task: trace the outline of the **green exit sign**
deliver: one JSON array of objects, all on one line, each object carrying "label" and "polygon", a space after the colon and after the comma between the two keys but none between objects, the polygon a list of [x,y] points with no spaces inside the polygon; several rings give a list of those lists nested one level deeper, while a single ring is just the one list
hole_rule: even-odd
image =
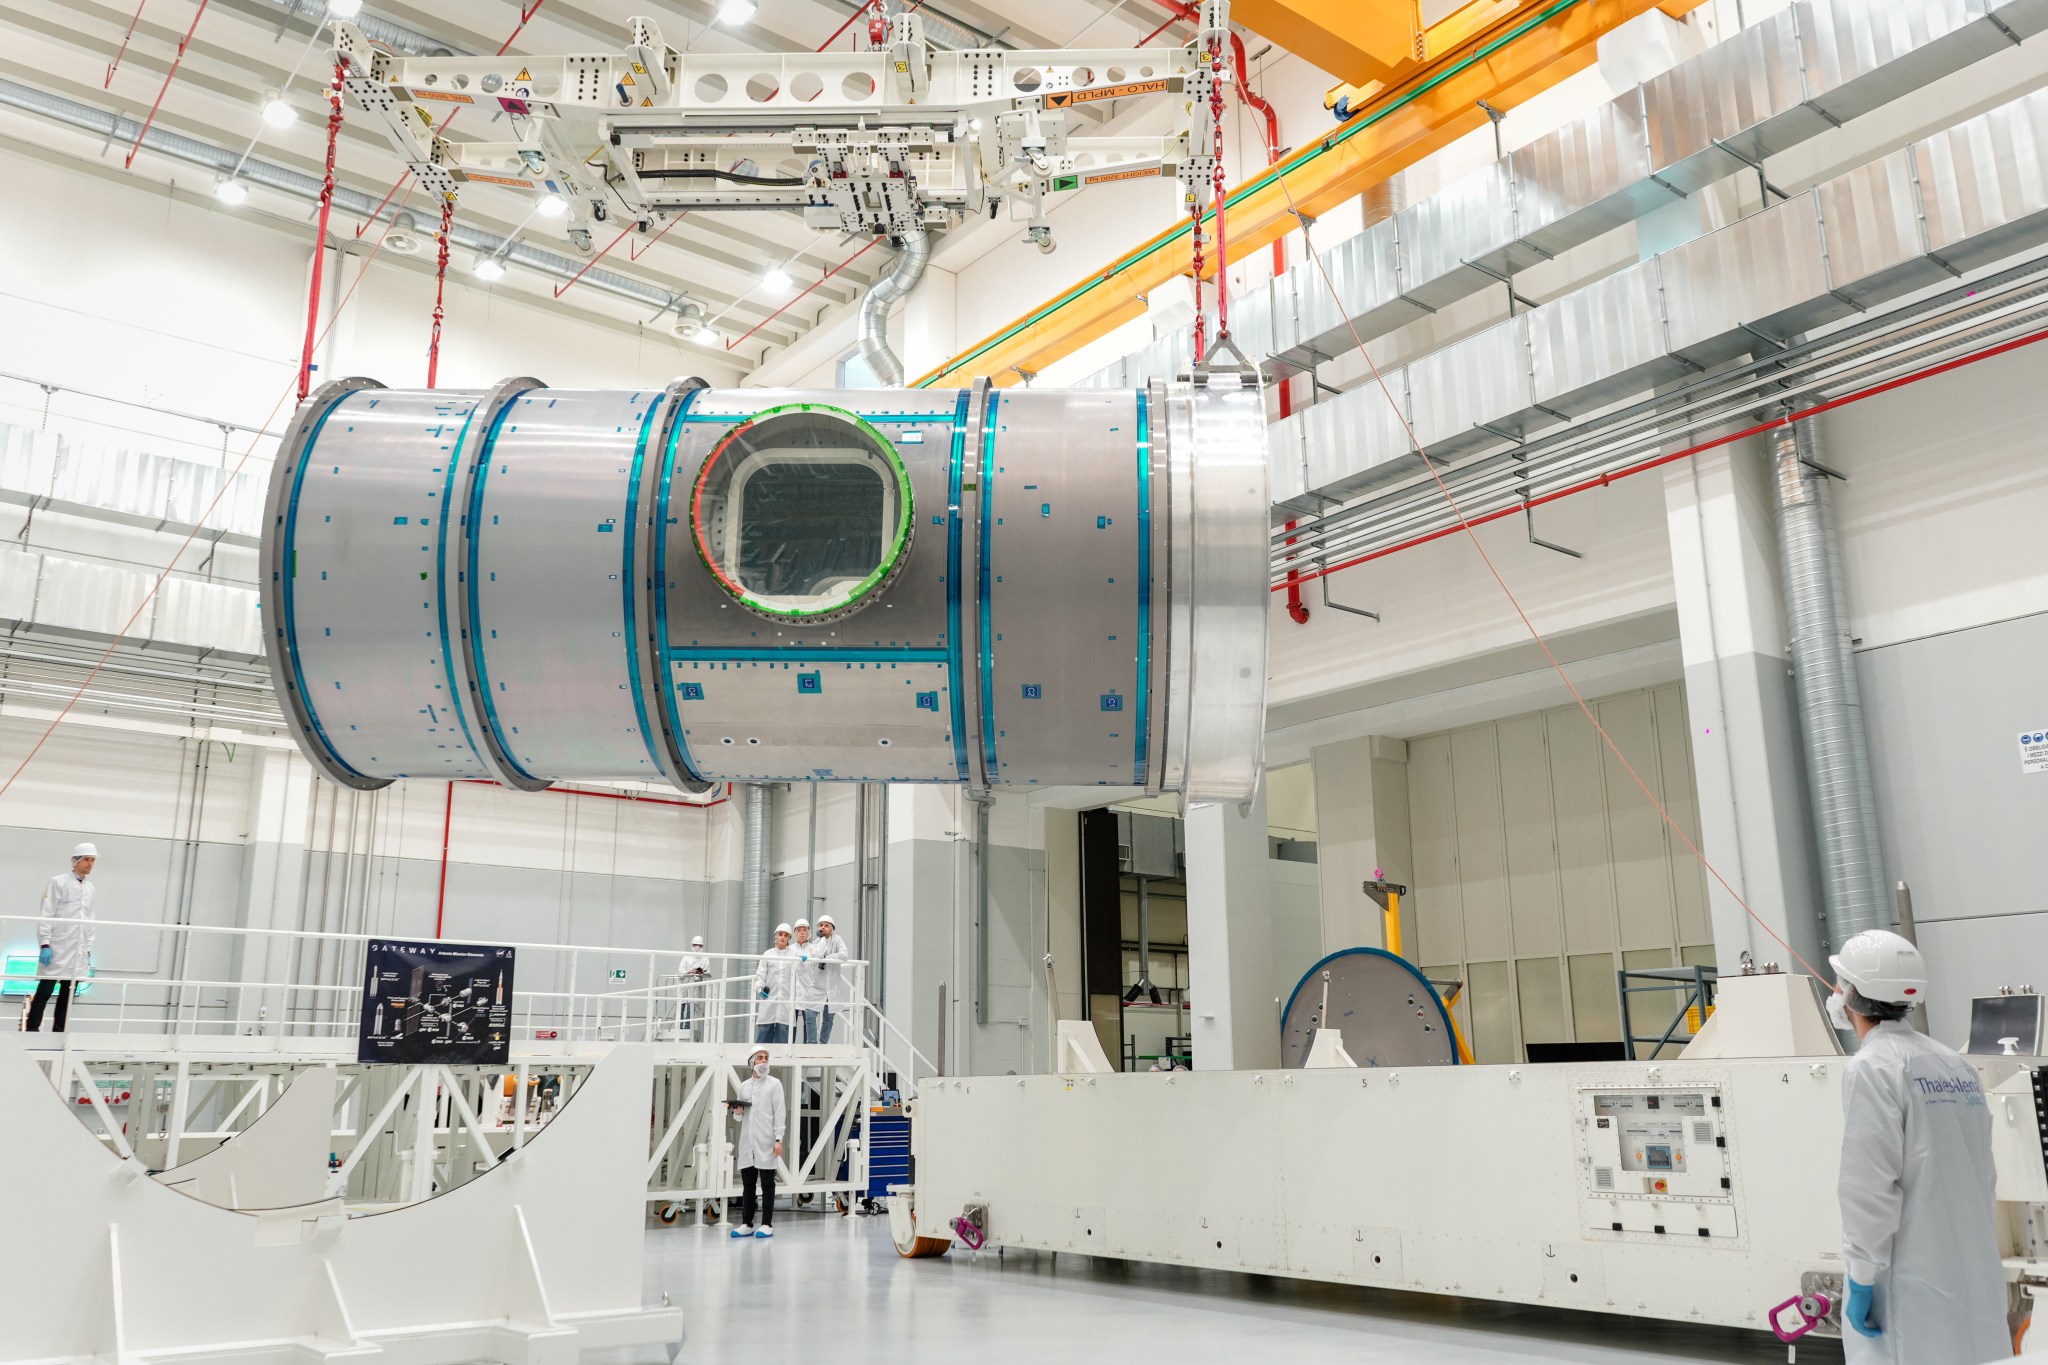
[{"label": "green exit sign", "polygon": [[621,981],[625,980],[627,976],[627,969],[611,969],[610,974],[610,979]]}]

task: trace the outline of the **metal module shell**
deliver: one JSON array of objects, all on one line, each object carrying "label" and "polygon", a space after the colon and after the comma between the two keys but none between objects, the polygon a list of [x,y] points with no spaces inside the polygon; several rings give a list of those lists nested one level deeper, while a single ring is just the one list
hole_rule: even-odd
[{"label": "metal module shell", "polygon": [[1100,785],[1234,801],[1258,782],[1265,700],[1267,504],[1264,401],[1254,378],[1221,371],[1138,390],[714,390],[693,379],[644,390],[556,390],[522,377],[485,392],[392,390],[360,378],[328,384],[299,408],[276,463],[266,511],[264,625],[276,685],[301,748],[326,776],[361,789],[404,777],[486,779],[533,791],[557,780],[643,779],[695,790],[723,781],[881,780],[1001,787]]}]

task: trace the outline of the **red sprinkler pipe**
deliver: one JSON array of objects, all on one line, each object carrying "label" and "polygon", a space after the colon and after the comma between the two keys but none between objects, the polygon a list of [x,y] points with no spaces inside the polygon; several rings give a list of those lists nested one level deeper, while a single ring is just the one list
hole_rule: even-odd
[{"label": "red sprinkler pipe", "polygon": [[[154,103],[138,131],[136,138],[124,161],[124,170],[131,167],[171,85],[177,75],[198,23],[206,10],[209,0],[200,0],[188,30],[179,44],[173,61]],[[107,86],[111,83],[114,67],[110,65],[107,75]],[[125,52],[127,40],[124,36],[122,51]],[[141,9],[139,5],[136,16],[139,21]]]},{"label": "red sprinkler pipe", "polygon": [[444,808],[444,825],[442,842],[435,933],[436,940],[442,938],[445,909],[450,839],[452,824],[452,806],[454,781],[447,784],[447,793]]},{"label": "red sprinkler pipe", "polygon": [[[1650,458],[1615,471],[1594,475],[1578,483],[1481,514],[1468,516],[1462,522],[1438,529],[1299,575],[1300,582],[1321,577],[1476,528],[1645,472],[1650,471],[1892,391],[2029,346],[2048,341],[2048,330],[2042,330],[1777,417],[1668,453]],[[1268,591],[1278,592],[1292,584],[1274,584]]]},{"label": "red sprinkler pipe", "polygon": [[308,396],[316,338],[324,260],[335,187],[335,168],[338,137],[343,118],[342,94],[347,67],[347,57],[337,59],[330,88],[330,108],[324,178],[319,203],[315,250],[311,271],[307,323],[297,386],[298,400],[303,403]]},{"label": "red sprinkler pipe", "polygon": [[882,240],[876,236],[821,275],[820,279],[809,285],[742,335],[725,344],[725,349],[730,351],[747,340],[806,296],[812,292]]},{"label": "red sprinkler pipe", "polygon": [[126,50],[148,0],[140,0],[137,9],[126,30],[115,58],[108,66],[102,88],[110,88],[111,82],[120,62],[124,59]]}]

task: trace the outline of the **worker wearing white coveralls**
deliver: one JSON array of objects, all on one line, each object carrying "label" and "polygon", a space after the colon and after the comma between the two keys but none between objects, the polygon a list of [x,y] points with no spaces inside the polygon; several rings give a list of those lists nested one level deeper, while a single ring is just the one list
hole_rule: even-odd
[{"label": "worker wearing white coveralls", "polygon": [[75,982],[89,976],[96,935],[93,920],[94,889],[88,879],[97,861],[96,845],[82,841],[71,852],[71,870],[51,878],[42,893],[38,926],[38,982],[25,1025],[26,1031],[39,1031],[52,992],[57,998],[53,1031],[66,1032],[69,1005]]},{"label": "worker wearing white coveralls", "polygon": [[792,1040],[808,1044],[820,1042],[820,1021],[826,1007],[826,992],[822,963],[817,962],[818,942],[812,938],[809,922],[800,918],[795,924],[792,952],[796,954],[798,963],[793,974],[793,1001],[797,1026]]},{"label": "worker wearing white coveralls", "polygon": [[680,958],[677,971],[681,987],[680,992],[679,1023],[686,1039],[695,1037],[694,1023],[707,1013],[707,984],[711,961],[704,951],[705,941],[701,935],[693,937],[689,951]]},{"label": "worker wearing white coveralls", "polygon": [[786,1100],[781,1084],[768,1076],[768,1054],[765,1048],[755,1051],[750,1058],[750,1076],[738,1087],[736,1116],[741,1124],[735,1159],[741,1176],[743,1196],[741,1223],[730,1230],[730,1237],[772,1237],[777,1165],[782,1156],[786,1122]]},{"label": "worker wearing white coveralls", "polygon": [[835,1015],[846,1013],[849,987],[842,964],[849,956],[845,939],[837,934],[835,921],[828,913],[818,918],[816,936],[811,945],[807,972],[815,974],[820,981],[824,1006],[820,1011],[820,1026],[815,1041],[820,1044],[829,1043]]},{"label": "worker wearing white coveralls", "polygon": [[788,1042],[793,1010],[794,971],[797,965],[797,955],[791,947],[791,927],[785,923],[776,925],[774,946],[762,954],[755,977],[757,1027],[755,1043],[783,1044]]},{"label": "worker wearing white coveralls", "polygon": [[1844,1012],[1863,1042],[1846,1068],[1839,1196],[1849,1288],[1843,1312],[1845,1360],[1851,1365],[1969,1365],[2012,1356],[2006,1321],[2007,1293],[1997,1240],[1990,1117],[1977,1069],[1952,1049],[1912,1029],[1905,1015],[1926,996],[1926,972],[1917,948],[1897,934],[1875,929],[1852,936],[1830,960],[1838,982],[1829,1013]]}]

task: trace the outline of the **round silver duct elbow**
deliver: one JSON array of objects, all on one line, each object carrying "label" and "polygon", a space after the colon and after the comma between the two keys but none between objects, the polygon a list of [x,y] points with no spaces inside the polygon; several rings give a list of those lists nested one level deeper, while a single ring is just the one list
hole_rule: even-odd
[{"label": "round silver duct elbow", "polygon": [[924,275],[931,259],[932,243],[930,235],[921,230],[903,240],[891,269],[872,284],[860,304],[858,316],[858,352],[882,388],[900,387],[904,381],[903,365],[888,341],[888,323],[895,304],[911,292]]}]

